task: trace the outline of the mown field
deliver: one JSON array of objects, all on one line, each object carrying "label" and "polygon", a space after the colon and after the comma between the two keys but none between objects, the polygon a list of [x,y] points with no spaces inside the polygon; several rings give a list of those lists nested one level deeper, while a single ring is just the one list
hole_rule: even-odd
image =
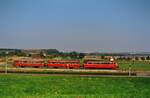
[{"label": "mown field", "polygon": [[132,70],[146,71],[150,71],[150,62],[148,61],[127,61],[123,60],[121,61],[117,61],[119,66],[119,69],[124,70],[128,70],[129,68],[130,65]]},{"label": "mown field", "polygon": [[50,76],[46,75],[42,76],[34,75],[13,75],[9,74],[7,75],[1,74],[0,77],[0,98],[150,98],[150,78],[146,78],[128,77],[101,77],[73,76]]}]

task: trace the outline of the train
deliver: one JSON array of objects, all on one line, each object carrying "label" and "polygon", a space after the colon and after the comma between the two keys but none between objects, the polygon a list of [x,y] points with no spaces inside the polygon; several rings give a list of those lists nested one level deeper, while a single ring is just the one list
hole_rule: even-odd
[{"label": "train", "polygon": [[42,68],[40,67],[44,68],[42,67],[47,68],[57,68],[72,69],[110,69],[114,70],[118,68],[119,67],[117,63],[117,61],[116,63],[113,59],[107,60],[84,60],[81,64],[81,61],[79,60],[45,60],[47,61],[43,60],[39,60],[35,59],[37,60],[31,59],[33,60],[15,60],[13,66],[16,67],[27,67]]}]

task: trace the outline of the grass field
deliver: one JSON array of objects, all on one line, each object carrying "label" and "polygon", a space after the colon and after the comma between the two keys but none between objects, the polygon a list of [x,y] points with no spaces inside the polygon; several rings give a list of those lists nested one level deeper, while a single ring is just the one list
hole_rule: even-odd
[{"label": "grass field", "polygon": [[8,75],[1,74],[0,77],[0,98],[150,98],[150,78],[138,78],[114,77],[94,77],[66,76],[50,76],[24,75],[12,75],[8,74]]},{"label": "grass field", "polygon": [[125,61],[121,60],[123,61],[118,61],[119,67],[119,69],[128,70],[129,68],[130,65],[132,69],[133,70],[137,70],[150,71],[150,62],[148,61]]}]

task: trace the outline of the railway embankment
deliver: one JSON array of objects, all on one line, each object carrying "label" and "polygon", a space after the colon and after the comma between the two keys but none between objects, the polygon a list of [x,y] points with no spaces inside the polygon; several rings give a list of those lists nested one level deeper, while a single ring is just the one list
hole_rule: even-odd
[{"label": "railway embankment", "polygon": [[93,70],[89,69],[55,69],[39,68],[10,68],[4,69],[6,68],[0,68],[0,73],[22,73],[37,74],[66,74],[70,75],[68,74],[74,75],[72,74],[77,75],[122,75],[129,76],[127,75],[134,76],[139,75],[150,75],[150,72],[147,72],[144,74],[144,72],[129,71],[117,70],[105,70],[91,69]]}]

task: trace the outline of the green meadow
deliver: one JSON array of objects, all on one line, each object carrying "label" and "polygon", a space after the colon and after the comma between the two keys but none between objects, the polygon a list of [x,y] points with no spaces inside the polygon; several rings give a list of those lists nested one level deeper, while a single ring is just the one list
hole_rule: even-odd
[{"label": "green meadow", "polygon": [[150,98],[150,78],[146,78],[142,77],[141,78],[137,77],[100,77],[80,76],[60,76],[40,75],[20,75],[14,74],[16,75],[6,74],[1,74],[0,77],[0,98]]},{"label": "green meadow", "polygon": [[146,71],[150,71],[150,61],[127,61],[123,60],[121,61],[117,61],[118,65],[119,65],[119,69],[124,70],[128,70],[129,69],[129,65],[130,66],[132,70],[137,70]]}]

